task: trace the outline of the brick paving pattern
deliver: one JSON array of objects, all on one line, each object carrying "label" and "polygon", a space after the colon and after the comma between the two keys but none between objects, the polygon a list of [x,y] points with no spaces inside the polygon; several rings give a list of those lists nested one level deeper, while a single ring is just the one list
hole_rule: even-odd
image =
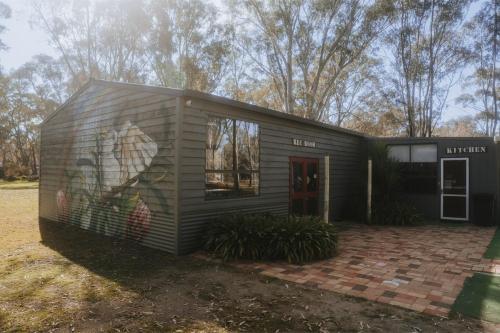
[{"label": "brick paving pattern", "polygon": [[482,257],[495,232],[495,228],[483,228],[466,225],[455,226],[437,225],[413,227],[376,227],[361,225],[356,225],[339,233],[339,248],[338,255],[331,259],[300,266],[283,263],[236,263],[239,267],[258,270],[264,275],[370,300],[389,304],[437,316],[448,316],[451,307],[462,288],[465,279],[477,272],[500,273],[500,260],[489,260]]}]

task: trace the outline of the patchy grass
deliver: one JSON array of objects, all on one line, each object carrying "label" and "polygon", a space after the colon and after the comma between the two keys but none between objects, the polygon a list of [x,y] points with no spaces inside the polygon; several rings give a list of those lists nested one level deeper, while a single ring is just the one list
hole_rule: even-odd
[{"label": "patchy grass", "polygon": [[500,259],[500,227],[498,228],[497,228],[496,232],[487,249],[487,250],[484,255],[484,258],[491,259]]},{"label": "patchy grass", "polygon": [[484,320],[500,324],[500,276],[496,276],[480,273],[476,273],[465,281],[463,289],[453,305],[453,311]]},{"label": "patchy grass", "polygon": [[0,190],[9,190],[30,189],[38,189],[39,185],[38,181],[28,181],[18,180],[10,182],[8,181],[0,180]]},{"label": "patchy grass", "polygon": [[458,319],[448,320],[428,316],[389,306],[340,295],[264,277],[252,272],[243,272],[228,266],[198,260],[191,257],[174,257],[161,252],[98,236],[55,223],[37,223],[37,190],[6,191],[0,189],[0,332],[139,332],[385,332],[480,332],[485,329],[479,321]]}]

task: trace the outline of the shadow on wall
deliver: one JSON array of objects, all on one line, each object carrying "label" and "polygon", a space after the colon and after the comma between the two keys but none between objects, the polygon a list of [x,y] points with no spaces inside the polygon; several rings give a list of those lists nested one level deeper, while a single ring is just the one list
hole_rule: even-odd
[{"label": "shadow on wall", "polygon": [[90,232],[71,225],[40,219],[39,226],[42,243],[76,264],[80,265],[99,275],[134,289],[138,280],[147,280],[174,266],[177,272],[192,271],[204,267],[207,263],[197,261],[188,257],[178,258],[159,250],[151,249],[129,241],[108,237]]}]

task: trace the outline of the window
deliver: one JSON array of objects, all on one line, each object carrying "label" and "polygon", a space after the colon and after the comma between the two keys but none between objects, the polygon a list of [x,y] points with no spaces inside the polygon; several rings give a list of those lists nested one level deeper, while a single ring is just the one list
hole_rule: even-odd
[{"label": "window", "polygon": [[388,150],[388,157],[392,159],[399,162],[408,163],[410,162],[410,146],[408,145],[389,145],[391,146],[387,146]]},{"label": "window", "polygon": [[408,193],[431,194],[435,194],[437,190],[437,171],[438,167],[437,162],[437,146],[434,144],[418,144],[414,145],[387,145],[389,157],[399,162],[402,190]]},{"label": "window", "polygon": [[259,126],[255,123],[240,120],[228,119],[216,117],[209,117],[208,124],[206,148],[205,185],[207,198],[219,198],[236,197],[257,195],[259,191]]}]

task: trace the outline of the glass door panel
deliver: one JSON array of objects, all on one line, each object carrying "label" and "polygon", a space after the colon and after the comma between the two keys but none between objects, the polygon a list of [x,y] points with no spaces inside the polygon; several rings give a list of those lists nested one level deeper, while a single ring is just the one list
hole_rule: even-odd
[{"label": "glass door panel", "polygon": [[303,178],[303,163],[302,163],[298,161],[294,161],[293,163],[292,161],[292,168],[293,172],[292,177],[292,184],[293,192],[295,193],[299,193],[303,191],[303,183],[304,185]]},{"label": "glass door panel", "polygon": [[291,157],[290,162],[290,213],[294,215],[317,215],[319,209],[318,205],[319,199],[319,159]]},{"label": "glass door panel", "polygon": [[466,160],[443,160],[443,194],[458,194],[465,195],[467,191]]},{"label": "glass door panel", "polygon": [[318,163],[316,162],[307,162],[307,192],[317,192],[318,190]]},{"label": "glass door panel", "polygon": [[441,219],[460,220],[468,220],[469,204],[469,163],[468,158],[443,158],[441,161]]}]

